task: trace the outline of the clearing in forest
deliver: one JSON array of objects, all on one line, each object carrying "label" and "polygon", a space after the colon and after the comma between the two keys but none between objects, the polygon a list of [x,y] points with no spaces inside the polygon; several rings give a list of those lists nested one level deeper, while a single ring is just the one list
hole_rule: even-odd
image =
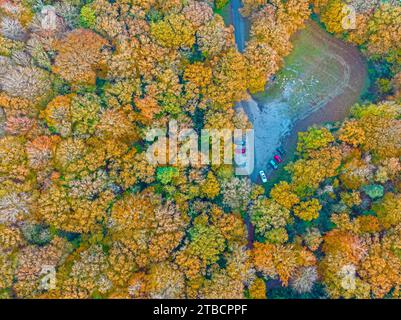
[{"label": "clearing in forest", "polygon": [[297,33],[293,40],[294,51],[285,59],[284,66],[275,79],[264,92],[257,95],[251,100],[242,102],[237,106],[244,108],[254,126],[255,132],[255,170],[252,176],[253,180],[258,181],[258,171],[263,170],[269,172],[267,163],[273,156],[276,148],[282,143],[286,149],[293,149],[296,140],[297,132],[304,130],[310,125],[345,119],[351,106],[358,101],[365,87],[367,73],[364,61],[357,49],[335,38],[327,33],[314,22],[308,22],[306,29]]}]

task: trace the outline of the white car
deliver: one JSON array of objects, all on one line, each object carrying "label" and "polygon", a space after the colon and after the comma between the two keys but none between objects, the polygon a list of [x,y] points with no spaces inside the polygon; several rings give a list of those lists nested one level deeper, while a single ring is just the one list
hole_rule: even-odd
[{"label": "white car", "polygon": [[263,183],[267,183],[268,181],[268,180],[264,171],[263,170],[259,172],[260,177]]}]

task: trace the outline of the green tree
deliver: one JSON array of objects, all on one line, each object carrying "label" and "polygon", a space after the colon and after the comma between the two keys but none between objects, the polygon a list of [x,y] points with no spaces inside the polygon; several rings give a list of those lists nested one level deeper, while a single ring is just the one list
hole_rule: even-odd
[{"label": "green tree", "polygon": [[160,167],[156,169],[156,173],[157,181],[161,182],[163,184],[167,184],[173,181],[174,178],[178,177],[179,173],[178,169],[174,167]]}]

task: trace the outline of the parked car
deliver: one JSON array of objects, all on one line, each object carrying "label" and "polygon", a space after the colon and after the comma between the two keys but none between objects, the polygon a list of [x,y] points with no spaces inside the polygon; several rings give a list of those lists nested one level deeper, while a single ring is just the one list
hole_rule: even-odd
[{"label": "parked car", "polygon": [[269,165],[275,170],[279,169],[278,168],[278,165],[277,164],[274,160],[270,160]]},{"label": "parked car", "polygon": [[246,152],[246,148],[242,147],[243,148],[236,148],[235,150],[235,154],[245,154]]},{"label": "parked car", "polygon": [[279,155],[275,155],[274,158],[275,162],[278,163],[278,164],[283,162],[283,160]]},{"label": "parked car", "polygon": [[259,175],[263,183],[267,183],[268,181],[268,180],[264,171],[263,170],[259,172]]},{"label": "parked car", "polygon": [[235,154],[234,159],[236,166],[240,167],[244,167],[244,166],[248,165],[248,160],[246,155],[242,154]]},{"label": "parked car", "polygon": [[284,149],[281,147],[279,147],[275,150],[283,157],[284,157],[286,153]]},{"label": "parked car", "polygon": [[234,141],[234,144],[238,146],[244,146],[246,145],[246,141],[245,141],[241,139],[238,139]]}]

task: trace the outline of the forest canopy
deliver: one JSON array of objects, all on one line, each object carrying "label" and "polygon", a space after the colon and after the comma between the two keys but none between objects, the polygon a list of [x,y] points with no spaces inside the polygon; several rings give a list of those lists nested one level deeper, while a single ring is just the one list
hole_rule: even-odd
[{"label": "forest canopy", "polygon": [[[338,31],[335,16],[337,1],[277,0],[244,0],[241,12],[251,22],[250,37],[243,54],[236,47],[233,29],[218,12],[227,5],[228,1],[176,0],[92,0],[35,1],[3,0],[0,7],[0,298],[274,298],[278,297],[369,298],[399,297],[401,282],[401,101],[400,7],[390,1],[373,10],[361,4],[357,17],[363,28],[344,34]],[[152,127],[165,127],[169,121],[176,120],[180,129],[247,128],[253,126],[245,115],[234,111],[235,103],[263,90],[292,49],[291,39],[315,10],[329,30],[362,47],[374,63],[383,62],[389,71],[377,81],[385,90],[386,100],[357,104],[344,122],[310,128],[300,133],[295,160],[286,167],[286,178],[267,191],[246,177],[235,177],[233,165],[205,166],[160,166],[149,163],[146,157],[146,132]],[[55,270],[55,279],[49,288],[42,283],[47,270]],[[249,242],[249,224],[254,225],[254,243]],[[280,285],[271,289],[270,283],[278,281]]]}]

